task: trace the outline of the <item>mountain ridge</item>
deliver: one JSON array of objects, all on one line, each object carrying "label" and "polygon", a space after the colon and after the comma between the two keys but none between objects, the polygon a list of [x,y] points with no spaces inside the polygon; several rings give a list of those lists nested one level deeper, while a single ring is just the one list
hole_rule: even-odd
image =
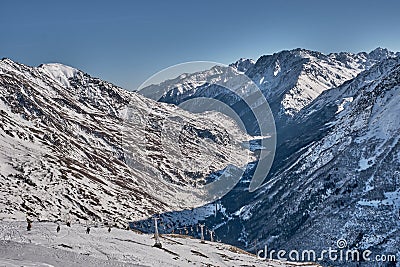
[{"label": "mountain ridge", "polygon": [[[253,64],[247,64],[245,73],[262,92],[268,101],[275,116],[276,124],[283,124],[311,102],[325,90],[336,87],[353,78],[358,74],[384,59],[399,55],[386,49],[378,48],[369,53],[361,52],[356,54],[344,52],[325,55],[319,52],[299,48],[291,50],[284,50],[271,55],[263,55]],[[156,101],[179,104],[191,99],[202,97],[218,99],[226,104],[232,106],[239,100],[232,91],[225,89],[238,78],[241,72],[235,67],[243,62],[252,62],[248,59],[241,59],[229,66],[233,69],[227,68],[223,71],[217,70],[222,67],[217,66],[208,70],[187,75],[166,81],[158,85],[152,85],[139,91],[145,95],[151,97],[147,92],[157,92]],[[241,113],[251,113],[248,110]],[[237,88],[234,90],[242,90]]]},{"label": "mountain ridge", "polygon": [[[155,102],[79,71],[60,65],[45,65],[35,68],[4,59],[0,64],[1,147],[2,189],[2,195],[9,198],[1,198],[1,216],[27,216],[45,219],[59,219],[66,214],[79,219],[90,220],[115,220],[124,225],[129,221],[164,211],[186,208],[190,201],[194,207],[201,201],[193,196],[193,184],[200,184],[215,171],[221,171],[229,165],[245,165],[247,159],[251,159],[241,143],[249,137],[241,132],[232,120],[220,114],[194,115],[173,106]],[[205,168],[194,174],[188,158],[198,155],[200,161],[207,155],[214,161],[202,164]],[[160,139],[174,144],[181,153],[177,155],[164,151],[168,146],[160,146]],[[180,136],[179,142],[168,132],[159,131],[161,125],[174,129]],[[132,122],[124,115],[136,116]],[[207,154],[207,149],[217,152]]]}]

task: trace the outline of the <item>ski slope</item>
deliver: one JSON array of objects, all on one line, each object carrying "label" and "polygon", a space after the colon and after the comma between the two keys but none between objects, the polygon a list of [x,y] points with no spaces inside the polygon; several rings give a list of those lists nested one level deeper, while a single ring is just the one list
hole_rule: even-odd
[{"label": "ski slope", "polygon": [[70,228],[62,224],[60,232],[56,232],[57,224],[50,222],[33,222],[31,231],[26,230],[26,222],[0,222],[0,266],[29,266],[42,267],[57,266],[70,267],[83,266],[87,267],[96,266],[166,266],[170,267],[177,266],[312,266],[319,266],[311,263],[292,263],[275,261],[267,261],[259,259],[254,255],[229,245],[207,241],[203,244],[197,239],[176,235],[161,236],[162,249],[153,247],[154,239],[152,235],[143,234],[131,231],[114,228],[109,232],[106,226],[91,227],[90,233],[86,235],[86,226],[82,224],[72,224]]}]

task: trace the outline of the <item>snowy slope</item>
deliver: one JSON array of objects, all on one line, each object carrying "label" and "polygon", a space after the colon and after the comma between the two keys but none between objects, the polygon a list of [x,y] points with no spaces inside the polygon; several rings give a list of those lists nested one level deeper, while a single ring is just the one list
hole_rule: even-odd
[{"label": "snowy slope", "polygon": [[226,244],[207,241],[204,245],[200,240],[183,236],[171,235],[165,235],[161,237],[162,249],[153,247],[154,239],[152,235],[147,235],[114,228],[109,232],[105,226],[91,227],[90,234],[86,234],[86,226],[73,224],[70,228],[62,224],[60,232],[56,232],[57,225],[53,223],[34,223],[31,232],[26,232],[25,223],[15,222],[4,223],[0,224],[0,266],[61,266],[65,267],[80,266],[90,267],[99,266],[171,266],[268,266],[272,267],[297,266],[319,266],[311,263],[287,263],[276,261],[267,261],[255,258],[256,256]]},{"label": "snowy slope", "polygon": [[220,114],[214,113],[193,115],[170,105],[158,103],[122,89],[70,67],[59,64],[42,65],[35,68],[16,63],[5,58],[0,63],[0,183],[0,218],[23,218],[27,216],[40,219],[63,219],[67,216],[84,220],[98,220],[117,221],[121,224],[157,213],[202,205],[202,199],[194,197],[193,192],[199,191],[209,175],[230,166],[244,167],[252,157],[241,144],[249,139],[247,135],[243,134],[232,120]]}]

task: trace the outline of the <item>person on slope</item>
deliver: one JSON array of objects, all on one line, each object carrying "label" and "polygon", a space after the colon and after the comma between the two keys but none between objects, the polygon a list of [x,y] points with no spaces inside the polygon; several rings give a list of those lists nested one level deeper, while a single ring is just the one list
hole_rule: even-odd
[{"label": "person on slope", "polygon": [[27,225],[28,223],[27,227],[27,231],[30,231],[32,227],[32,222],[28,217],[27,220]]}]

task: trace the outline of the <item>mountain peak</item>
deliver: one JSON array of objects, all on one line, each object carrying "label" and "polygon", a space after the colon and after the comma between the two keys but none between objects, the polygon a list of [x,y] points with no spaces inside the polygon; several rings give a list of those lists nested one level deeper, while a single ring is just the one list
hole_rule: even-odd
[{"label": "mountain peak", "polygon": [[20,64],[16,62],[9,58],[5,57],[3,57],[0,62],[5,64],[8,65],[12,66],[13,65],[18,65]]},{"label": "mountain peak", "polygon": [[378,60],[380,61],[389,58],[394,57],[397,55],[393,52],[388,50],[389,49],[379,47],[375,49],[368,54],[371,59]]},{"label": "mountain peak", "polygon": [[70,85],[69,84],[69,79],[75,77],[75,76],[79,71],[79,70],[69,66],[59,63],[50,63],[46,64],[40,64],[38,68],[51,77],[66,86]]},{"label": "mountain peak", "polygon": [[254,66],[255,62],[253,59],[244,58],[240,58],[240,59],[236,61],[236,62],[229,65],[231,67],[235,69],[240,72],[245,72],[250,68],[253,66]]}]

